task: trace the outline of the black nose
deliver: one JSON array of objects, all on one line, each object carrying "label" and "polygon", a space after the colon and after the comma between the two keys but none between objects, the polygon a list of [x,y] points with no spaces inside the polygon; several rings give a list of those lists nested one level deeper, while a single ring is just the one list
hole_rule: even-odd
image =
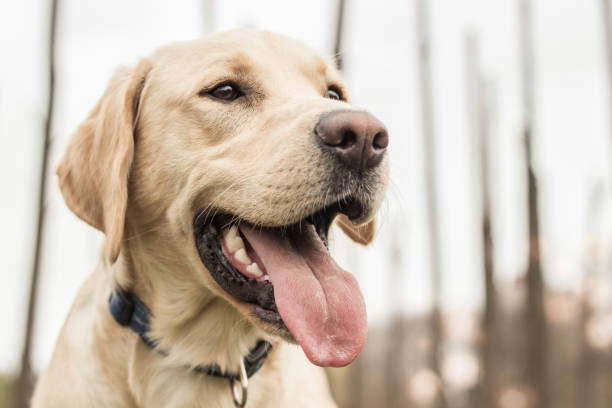
[{"label": "black nose", "polygon": [[375,117],[368,112],[360,111],[333,111],[322,116],[315,127],[315,133],[321,143],[330,150],[347,166],[357,169],[367,169],[377,166],[381,161],[389,142],[388,133],[384,125]]}]

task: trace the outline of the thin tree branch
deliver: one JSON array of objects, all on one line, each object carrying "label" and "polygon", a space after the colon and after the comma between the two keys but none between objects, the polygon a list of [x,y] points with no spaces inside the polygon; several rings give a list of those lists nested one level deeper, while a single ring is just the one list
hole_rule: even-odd
[{"label": "thin tree branch", "polygon": [[54,110],[55,82],[55,57],[56,35],[58,0],[51,0],[50,7],[50,21],[48,43],[48,100],[44,131],[44,140],[41,151],[41,162],[37,220],[36,241],[33,260],[26,327],[24,339],[24,346],[21,363],[21,370],[17,386],[17,408],[27,408],[32,394],[34,380],[34,375],[31,363],[31,352],[34,328],[37,296],[40,271],[40,262],[43,243],[45,219],[46,178],[48,163],[48,151],[51,138],[52,123]]},{"label": "thin tree branch", "polygon": [[204,34],[210,34],[216,31],[216,27],[215,23],[216,11],[216,0],[203,0],[203,16]]},{"label": "thin tree branch", "polygon": [[466,39],[465,49],[466,53],[466,81],[467,101],[470,123],[470,132],[476,142],[478,160],[480,164],[480,176],[482,212],[481,225],[481,243],[483,250],[483,274],[485,290],[485,297],[484,312],[482,318],[482,325],[485,336],[481,349],[481,358],[483,367],[481,403],[483,407],[493,407],[497,405],[496,390],[497,386],[496,361],[496,344],[498,340],[497,327],[497,299],[494,281],[493,237],[492,232],[491,213],[489,153],[490,123],[488,86],[480,69],[480,56],[478,38],[473,34],[469,34]]},{"label": "thin tree branch", "polygon": [[334,44],[334,55],[336,60],[337,68],[342,71],[344,67],[344,62],[342,54],[342,45],[344,24],[345,6],[345,0],[338,0],[338,7],[336,28]]},{"label": "thin tree branch", "polygon": [[525,147],[525,159],[527,170],[528,202],[528,221],[529,241],[528,266],[526,278],[527,284],[527,302],[525,314],[527,329],[527,350],[525,370],[525,380],[536,391],[537,407],[548,408],[549,404],[548,395],[547,360],[548,340],[547,325],[544,313],[544,304],[545,290],[540,256],[539,227],[539,209],[537,183],[534,169],[533,136],[535,113],[535,92],[534,65],[535,57],[533,43],[533,22],[531,0],[520,0],[519,28],[520,32],[521,60],[523,83],[522,89],[524,126],[523,131]]},{"label": "thin tree branch", "polygon": [[[438,209],[436,166],[436,143],[435,136],[432,80],[431,51],[428,0],[416,0],[417,11],[417,37],[419,53],[419,76],[422,124],[423,130],[423,155],[424,165],[428,230],[432,293],[432,311],[430,319],[432,342],[431,368],[438,375],[441,381],[442,338],[441,317],[440,305],[441,301],[441,285],[440,232]],[[443,393],[440,392],[436,406],[442,408],[446,406]]]},{"label": "thin tree branch", "polygon": [[608,76],[608,86],[609,108],[609,121],[612,126],[612,26],[610,12],[610,0],[602,0],[602,11],[604,34],[604,39],[606,58],[607,63],[606,65]]}]

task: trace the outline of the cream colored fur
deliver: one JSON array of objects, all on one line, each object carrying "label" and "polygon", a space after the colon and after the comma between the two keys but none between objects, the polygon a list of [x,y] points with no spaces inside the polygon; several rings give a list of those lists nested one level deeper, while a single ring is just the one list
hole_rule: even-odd
[{"label": "cream colored fur", "polygon": [[[101,100],[73,136],[58,169],[60,187],[70,210],[106,235],[105,247],[95,270],[79,292],[60,335],[50,365],[40,378],[33,400],[33,407],[233,407],[228,381],[195,374],[185,366],[216,363],[226,370],[236,371],[240,360],[262,337],[276,343],[262,369],[250,381],[247,407],[334,407],[323,371],[308,362],[300,349],[274,336],[274,331],[252,316],[250,306],[231,297],[216,284],[200,260],[194,244],[192,221],[199,210],[221,208],[256,225],[280,226],[296,222],[315,210],[338,199],[326,194],[327,169],[325,159],[312,142],[312,130],[320,114],[335,109],[353,109],[348,103],[324,98],[329,84],[345,88],[337,71],[325,60],[300,43],[279,35],[256,31],[237,30],[200,40],[167,45],[139,63],[134,69],[123,68],[114,76]],[[166,357],[148,348],[133,331],[119,326],[108,313],[108,298],[117,285],[134,291],[153,311],[152,334],[169,353]],[[387,178],[386,159],[381,167],[379,180],[367,200],[367,212],[359,221],[368,225],[357,227],[343,217],[339,226],[357,242],[368,243],[374,236],[374,215],[382,200]],[[249,102],[223,103],[198,93],[228,79],[238,80],[249,87]]]}]

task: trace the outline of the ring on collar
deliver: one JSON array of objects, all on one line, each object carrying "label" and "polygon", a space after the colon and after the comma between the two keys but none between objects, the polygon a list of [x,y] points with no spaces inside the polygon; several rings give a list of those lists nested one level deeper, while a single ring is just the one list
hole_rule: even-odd
[{"label": "ring on collar", "polygon": [[246,405],[248,393],[248,378],[243,360],[240,361],[239,373],[240,377],[239,380],[234,378],[230,378],[229,381],[233,399],[234,405],[237,407],[242,408]]}]

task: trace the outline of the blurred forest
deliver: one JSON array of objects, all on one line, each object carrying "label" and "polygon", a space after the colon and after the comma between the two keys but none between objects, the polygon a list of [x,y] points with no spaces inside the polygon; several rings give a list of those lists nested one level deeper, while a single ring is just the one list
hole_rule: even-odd
[{"label": "blurred forest", "polygon": [[[523,277],[514,283],[501,285],[495,283],[491,206],[490,154],[495,88],[480,69],[479,36],[470,33],[464,37],[465,84],[470,131],[477,147],[473,159],[479,163],[480,169],[482,267],[485,297],[483,310],[473,316],[441,309],[439,261],[441,227],[437,212],[435,148],[436,143],[434,102],[432,92],[428,0],[415,0],[418,20],[416,25],[420,65],[420,89],[426,178],[430,258],[432,268],[433,308],[429,315],[416,316],[398,315],[370,329],[368,345],[356,363],[342,371],[330,370],[332,387],[340,406],[357,408],[376,407],[406,407],[457,408],[461,407],[504,408],[602,408],[612,406],[612,315],[610,311],[610,275],[602,272],[607,254],[595,243],[585,245],[582,286],[577,292],[558,292],[546,287],[541,259],[538,178],[534,168],[533,142],[536,121],[532,0],[517,0],[522,82],[522,100],[524,156],[524,173],[527,203],[528,257]],[[612,37],[609,0],[602,0],[601,5],[610,87],[612,91]],[[593,187],[589,211],[589,228],[597,228],[601,222],[602,186]],[[397,263],[392,273],[401,274],[400,247],[391,247],[389,257]],[[391,300],[398,297],[391,287],[388,295]]]},{"label": "blurred forest", "polygon": [[[607,254],[597,241],[585,244],[582,268],[582,286],[574,291],[557,291],[546,285],[540,236],[540,205],[543,195],[534,161],[533,146],[538,137],[534,64],[532,0],[515,0],[519,24],[516,34],[520,48],[521,86],[522,135],[524,154],[521,171],[526,193],[526,219],[515,222],[525,223],[528,234],[528,256],[523,276],[516,281],[500,283],[496,278],[493,228],[499,228],[492,214],[491,141],[495,136],[497,86],[482,70],[479,33],[467,33],[464,38],[465,88],[469,130],[475,149],[467,160],[475,162],[479,168],[480,236],[484,305],[476,314],[442,308],[441,235],[444,228],[439,217],[440,200],[436,159],[437,139],[436,99],[433,93],[430,24],[429,0],[413,0],[417,18],[414,24],[418,62],[418,79],[424,165],[425,206],[427,210],[428,250],[433,305],[429,313],[396,313],[371,325],[367,345],[359,359],[348,368],[328,370],[333,392],[340,406],[350,408],[388,407],[467,408],[612,408],[612,289],[609,271],[605,270]],[[44,218],[42,198],[45,194],[45,177],[41,177],[38,240],[35,258],[21,372],[19,376],[0,376],[0,407],[25,407],[34,378],[30,365],[32,328],[39,271],[38,262]],[[609,0],[600,1],[609,86],[608,97],[612,97],[612,37]],[[334,43],[340,69],[349,69],[342,57],[343,46],[349,40],[343,32],[348,2],[338,0]],[[53,114],[55,15],[57,1],[53,1],[49,40],[49,104],[46,127],[47,137]],[[598,228],[605,186],[595,185],[589,198],[589,228]],[[386,254],[393,266],[390,273],[398,276],[404,272],[401,260],[403,250],[398,229]],[[390,285],[386,295],[390,303],[402,298],[401,287]],[[204,1],[207,13],[203,23],[213,27],[214,1]],[[49,172],[43,151],[43,175]]]}]

